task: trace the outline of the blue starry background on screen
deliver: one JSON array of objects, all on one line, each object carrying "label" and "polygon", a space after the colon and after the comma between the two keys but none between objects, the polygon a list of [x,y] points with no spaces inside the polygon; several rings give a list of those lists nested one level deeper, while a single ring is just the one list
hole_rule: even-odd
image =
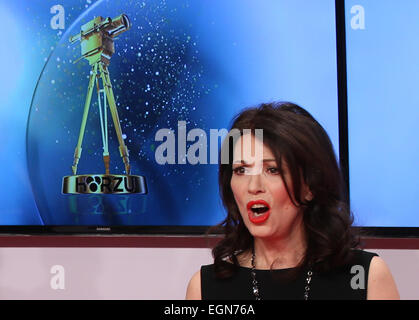
[{"label": "blue starry background on screen", "polygon": [[[66,1],[61,4],[65,10],[65,29],[53,30],[49,21],[55,15],[49,11],[57,2],[31,0],[23,3],[0,2],[2,19],[15,27],[5,34],[9,50],[2,53],[1,65],[10,78],[1,80],[3,88],[0,126],[6,149],[0,156],[0,163],[4,171],[16,177],[2,194],[3,203],[1,225],[121,225],[208,226],[220,222],[225,216],[218,190],[218,164],[210,164],[210,129],[228,129],[234,116],[243,108],[271,101],[292,101],[308,109],[327,130],[338,154],[338,130],[335,10],[334,1],[309,2],[301,0],[239,1],[204,0],[194,1],[179,0],[127,1]],[[131,174],[145,176],[148,187],[148,195],[62,195],[61,190],[62,178],[71,174],[74,151],[77,143],[91,67],[85,59],[74,63],[80,56],[80,43],[70,44],[69,37],[80,32],[80,27],[97,16],[113,18],[123,13],[129,17],[133,27],[115,38],[115,53],[111,59],[109,70],[117,105],[124,140],[130,152]],[[176,145],[176,164],[159,165],[155,159],[155,151],[162,142],[155,139],[156,131],[166,128],[177,134],[178,121],[186,121],[186,132],[196,128],[203,130],[207,137],[207,164],[179,164]],[[90,109],[77,173],[104,173],[101,133],[97,98],[94,91]],[[109,120],[109,147],[112,173],[124,174],[124,166],[119,153],[114,127]]]},{"label": "blue starry background on screen", "polygon": [[419,210],[415,199],[419,198],[419,144],[416,133],[419,120],[419,97],[418,93],[419,79],[419,43],[416,38],[419,33],[419,21],[416,16],[419,11],[419,2],[414,0],[398,1],[383,0],[378,2],[370,1],[345,1],[346,22],[348,93],[349,159],[351,206],[358,219],[357,224],[364,226],[405,227],[419,227]]}]

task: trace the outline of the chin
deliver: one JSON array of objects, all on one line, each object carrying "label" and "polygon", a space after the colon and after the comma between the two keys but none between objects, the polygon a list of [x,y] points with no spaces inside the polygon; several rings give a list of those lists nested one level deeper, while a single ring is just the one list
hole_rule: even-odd
[{"label": "chin", "polygon": [[271,226],[263,225],[256,226],[252,224],[249,229],[249,231],[252,235],[254,237],[263,238],[267,238],[273,236],[274,234],[273,230],[269,227]]}]

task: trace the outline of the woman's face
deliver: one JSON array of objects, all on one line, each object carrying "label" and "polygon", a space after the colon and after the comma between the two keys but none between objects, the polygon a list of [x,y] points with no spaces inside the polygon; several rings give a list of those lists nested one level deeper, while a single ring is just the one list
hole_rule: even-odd
[{"label": "woman's face", "polygon": [[[282,176],[280,174],[272,151],[257,138],[252,135],[248,134],[242,136],[235,145],[233,156],[233,172],[231,180],[231,186],[234,196],[244,222],[249,231],[254,237],[269,238],[283,238],[291,235],[297,228],[302,226],[302,216],[300,208],[296,207],[291,200],[286,190]],[[285,162],[282,166],[284,177],[291,192],[292,188],[292,184]],[[264,151],[258,152],[252,157],[250,151],[253,143],[253,150]]]}]

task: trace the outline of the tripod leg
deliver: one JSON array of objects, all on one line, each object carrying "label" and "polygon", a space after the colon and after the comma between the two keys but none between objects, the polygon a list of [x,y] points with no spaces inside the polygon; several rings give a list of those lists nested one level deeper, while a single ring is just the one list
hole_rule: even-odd
[{"label": "tripod leg", "polygon": [[126,174],[130,175],[129,152],[127,148],[122,137],[122,133],[119,118],[117,111],[116,105],[111,82],[108,69],[103,63],[99,63],[99,70],[101,75],[105,90],[108,102],[117,136],[119,144],[119,148],[120,154],[123,160],[125,167]]},{"label": "tripod leg", "polygon": [[108,176],[110,173],[109,169],[110,161],[109,153],[108,149],[107,130],[107,115],[106,100],[106,96],[104,93],[104,109],[102,112],[102,106],[101,102],[102,98],[100,93],[105,91],[104,90],[100,90],[99,85],[99,75],[97,75],[96,82],[98,100],[98,104],[100,119],[101,130],[103,146],[103,157],[105,168],[105,172]]},{"label": "tripod leg", "polygon": [[82,120],[79,136],[78,141],[78,143],[75,150],[73,163],[72,168],[73,175],[76,175],[77,171],[77,167],[81,154],[82,148],[81,148],[85,130],[86,123],[90,105],[93,89],[94,83],[96,77],[97,71],[97,64],[95,64],[92,69],[92,71],[90,75],[88,90],[85,102],[84,110]]}]

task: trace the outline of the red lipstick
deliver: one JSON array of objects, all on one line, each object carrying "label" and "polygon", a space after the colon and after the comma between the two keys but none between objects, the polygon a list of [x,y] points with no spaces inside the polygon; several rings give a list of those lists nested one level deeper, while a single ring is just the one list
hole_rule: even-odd
[{"label": "red lipstick", "polygon": [[[255,224],[259,224],[264,222],[269,218],[270,212],[270,207],[268,203],[266,201],[262,200],[254,200],[256,201],[252,201],[248,202],[247,206],[248,216],[250,221]],[[267,210],[262,213],[259,213],[259,214],[252,210],[252,206],[256,205],[257,204],[262,205],[268,208]]]}]

